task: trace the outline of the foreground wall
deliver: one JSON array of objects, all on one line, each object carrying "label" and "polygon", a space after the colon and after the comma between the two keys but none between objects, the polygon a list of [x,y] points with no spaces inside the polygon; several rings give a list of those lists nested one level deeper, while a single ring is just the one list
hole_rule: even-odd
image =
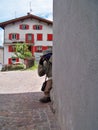
[{"label": "foreground wall", "polygon": [[54,42],[53,49],[54,53],[53,60],[53,79],[54,93],[54,97],[56,108],[56,112],[61,128],[61,130],[98,130],[98,0],[54,0]]}]

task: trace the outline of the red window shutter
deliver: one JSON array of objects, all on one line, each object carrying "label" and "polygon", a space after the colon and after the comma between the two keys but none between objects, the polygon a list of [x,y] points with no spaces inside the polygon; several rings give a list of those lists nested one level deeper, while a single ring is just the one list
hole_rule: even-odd
[{"label": "red window shutter", "polygon": [[31,43],[34,43],[34,34],[32,34],[32,39]]},{"label": "red window shutter", "polygon": [[37,52],[37,46],[35,46],[35,52]]},{"label": "red window shutter", "polygon": [[8,64],[12,64],[12,59],[10,58],[8,58]]},{"label": "red window shutter", "polygon": [[42,30],[42,25],[40,25],[40,30]]},{"label": "red window shutter", "polygon": [[43,50],[47,50],[49,48],[47,46],[43,46],[42,49]]},{"label": "red window shutter", "polygon": [[48,41],[52,41],[53,39],[53,34],[47,34],[47,39]]},{"label": "red window shutter", "polygon": [[37,40],[43,41],[42,40],[43,38],[42,37],[43,35],[41,34],[37,34]]},{"label": "red window shutter", "polygon": [[29,25],[26,25],[26,29],[29,29]]},{"label": "red window shutter", "polygon": [[12,40],[12,34],[10,32],[9,36],[9,40]]},{"label": "red window shutter", "polygon": [[34,46],[31,46],[31,53],[34,54]]},{"label": "red window shutter", "polygon": [[8,46],[8,52],[12,52],[12,46],[10,46],[12,45]]},{"label": "red window shutter", "polygon": [[28,34],[25,34],[25,40],[27,44],[28,42]]},{"label": "red window shutter", "polygon": [[19,62],[19,58],[16,58],[16,62]]},{"label": "red window shutter", "polygon": [[36,25],[33,25],[33,29],[36,30]]},{"label": "red window shutter", "polygon": [[19,40],[19,34],[16,34],[16,40]]},{"label": "red window shutter", "polygon": [[32,46],[32,48],[33,54],[36,50],[36,46]]},{"label": "red window shutter", "polygon": [[22,29],[22,25],[20,25],[19,28]]}]

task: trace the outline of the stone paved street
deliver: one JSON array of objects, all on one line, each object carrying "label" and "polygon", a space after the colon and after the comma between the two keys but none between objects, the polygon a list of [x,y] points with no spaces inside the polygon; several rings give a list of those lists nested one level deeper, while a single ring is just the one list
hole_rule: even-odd
[{"label": "stone paved street", "polygon": [[40,87],[44,79],[44,77],[40,78],[40,76],[39,78],[36,71],[12,71],[10,72],[0,72],[0,130],[60,130],[58,129],[56,121],[55,116],[52,112],[50,108],[50,104],[43,104],[39,102],[39,98],[43,96],[42,92],[40,91]]}]

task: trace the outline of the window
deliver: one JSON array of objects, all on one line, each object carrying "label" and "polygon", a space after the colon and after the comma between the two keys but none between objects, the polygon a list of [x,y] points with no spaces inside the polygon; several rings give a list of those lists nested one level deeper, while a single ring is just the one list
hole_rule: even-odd
[{"label": "window", "polygon": [[10,33],[9,36],[9,40],[19,40],[19,34],[17,33]]},{"label": "window", "polygon": [[42,46],[36,46],[36,52],[42,52]]},{"label": "window", "polygon": [[29,25],[25,24],[21,24],[19,27],[20,29],[25,30],[29,29]]},{"label": "window", "polygon": [[41,34],[37,34],[37,39],[38,41],[42,41],[43,39],[43,35]]},{"label": "window", "polygon": [[9,47],[8,45],[8,52],[15,52],[16,51],[16,47],[14,45],[10,45]]},{"label": "window", "polygon": [[34,43],[34,34],[26,34],[26,38],[25,36],[26,40],[26,43]]},{"label": "window", "polygon": [[15,62],[19,62],[19,58],[8,58],[8,64],[14,64]]},{"label": "window", "polygon": [[47,41],[52,41],[53,39],[53,34],[47,34]]},{"label": "window", "polygon": [[32,34],[28,34],[28,40],[31,41],[32,39]]},{"label": "window", "polygon": [[42,30],[42,25],[33,25],[33,29],[36,30]]}]

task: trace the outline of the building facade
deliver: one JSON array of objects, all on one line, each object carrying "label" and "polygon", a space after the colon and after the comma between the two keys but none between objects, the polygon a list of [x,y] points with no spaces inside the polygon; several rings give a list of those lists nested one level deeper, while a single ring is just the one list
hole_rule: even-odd
[{"label": "building facade", "polygon": [[[53,22],[28,13],[26,16],[21,17],[17,18],[4,22],[0,23],[0,26],[3,30],[4,28],[4,44],[3,42],[4,48],[4,64],[11,64],[12,62],[12,58],[14,55],[15,49],[15,45],[18,43],[23,44],[21,43],[26,43],[28,45],[29,49],[35,57],[36,61],[39,60],[40,54],[41,56],[42,51],[48,48],[52,47],[53,43],[52,41],[53,39],[53,34],[52,30]],[[21,60],[17,58],[16,57],[16,62],[18,62]]]},{"label": "building facade", "polygon": [[0,48],[0,64],[1,64],[5,63],[3,61],[3,56],[4,52],[3,54],[4,50],[4,49],[1,45]]}]

